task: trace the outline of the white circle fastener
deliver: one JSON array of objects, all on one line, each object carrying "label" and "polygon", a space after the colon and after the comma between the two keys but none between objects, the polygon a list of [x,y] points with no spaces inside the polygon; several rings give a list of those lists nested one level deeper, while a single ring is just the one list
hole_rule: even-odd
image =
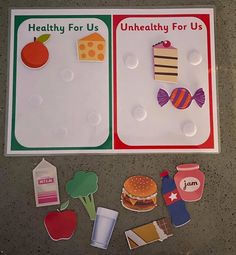
[{"label": "white circle fastener", "polygon": [[138,68],[137,67],[139,63],[138,59],[135,55],[131,54],[128,54],[124,59],[125,64],[127,68],[132,69]]},{"label": "white circle fastener", "polygon": [[92,112],[90,112],[87,117],[87,119],[88,123],[92,126],[98,126],[101,122],[102,119],[101,114],[98,113],[94,111]]},{"label": "white circle fastener", "polygon": [[72,70],[68,69],[64,69],[63,71],[62,69],[61,75],[62,79],[66,82],[70,82],[73,81],[74,77],[74,72]]},{"label": "white circle fastener", "polygon": [[202,61],[202,56],[199,51],[195,50],[193,50],[189,52],[188,55],[188,61],[191,63],[189,64],[195,65],[199,65]]},{"label": "white circle fastener", "polygon": [[133,108],[132,112],[132,116],[133,116],[135,120],[140,121],[142,121],[146,119],[147,115],[147,111],[141,106],[137,106]]},{"label": "white circle fastener", "polygon": [[194,137],[192,136],[196,135],[197,131],[197,127],[196,127],[195,123],[192,122],[192,121],[188,121],[184,123],[182,127],[182,130],[183,134],[187,137]]}]

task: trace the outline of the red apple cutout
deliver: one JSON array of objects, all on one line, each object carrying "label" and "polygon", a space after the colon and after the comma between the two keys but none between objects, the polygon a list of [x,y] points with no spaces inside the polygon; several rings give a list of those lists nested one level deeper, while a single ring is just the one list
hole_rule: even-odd
[{"label": "red apple cutout", "polygon": [[47,47],[43,44],[49,39],[50,35],[51,34],[43,34],[37,38],[35,37],[33,42],[31,42],[24,46],[21,52],[21,56],[23,63],[27,66],[31,68],[39,68],[45,65],[47,62],[49,58],[49,53]]},{"label": "red apple cutout", "polygon": [[62,206],[61,209],[57,211],[50,212],[45,216],[44,220],[44,224],[47,231],[51,239],[55,241],[63,240],[67,240],[71,238],[75,232],[77,228],[77,214],[75,211],[71,210],[65,210],[65,208],[62,209]]}]

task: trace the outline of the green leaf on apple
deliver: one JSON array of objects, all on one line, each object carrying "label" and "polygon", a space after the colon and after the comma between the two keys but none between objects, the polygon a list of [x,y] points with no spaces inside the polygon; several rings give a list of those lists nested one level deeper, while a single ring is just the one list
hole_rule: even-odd
[{"label": "green leaf on apple", "polygon": [[50,34],[44,34],[40,36],[35,40],[41,42],[42,43],[46,42],[49,38],[50,36]]},{"label": "green leaf on apple", "polygon": [[60,211],[64,211],[69,205],[69,202],[71,201],[67,200],[66,202],[62,203],[60,207]]}]

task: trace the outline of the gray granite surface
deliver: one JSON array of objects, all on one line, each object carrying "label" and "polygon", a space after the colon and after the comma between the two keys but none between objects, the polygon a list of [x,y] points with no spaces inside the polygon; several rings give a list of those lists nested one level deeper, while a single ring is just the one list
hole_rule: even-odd
[{"label": "gray granite surface", "polygon": [[[0,7],[1,37],[0,48],[1,67],[0,72],[0,186],[0,253],[5,255],[50,254],[58,255],[73,254],[89,255],[98,254],[124,255],[133,253],[138,255],[145,254],[154,255],[158,254],[167,255],[195,255],[199,254],[230,255],[236,254],[236,168],[235,151],[236,137],[235,133],[236,111],[236,39],[236,0],[198,0],[194,1],[178,0],[155,1],[151,0],[136,1],[60,0],[0,0]],[[68,241],[54,242],[50,240],[44,228],[43,219],[47,212],[57,208],[53,207],[35,208],[32,175],[32,170],[41,159],[41,157],[4,157],[5,118],[6,90],[7,85],[8,7],[97,7],[116,6],[120,7],[129,6],[156,6],[187,5],[185,4],[206,5],[215,5],[217,13],[216,24],[217,31],[216,46],[218,69],[218,84],[221,143],[221,153],[208,155],[182,154],[168,155],[164,154],[148,155],[85,155],[46,157],[47,160],[57,166],[61,198],[62,201],[66,200],[65,184],[67,180],[71,178],[76,169],[97,171],[100,187],[95,196],[97,206],[102,206],[118,210],[120,215],[108,250],[104,251],[89,246],[92,226],[79,200],[72,201],[70,207],[75,209],[78,213],[78,230],[72,239]],[[144,173],[153,177],[160,186],[159,174],[163,168],[170,168],[173,172],[176,165],[181,163],[194,161],[199,163],[206,176],[206,185],[202,201],[187,204],[187,206],[193,220],[183,228],[173,230],[175,235],[162,243],[155,243],[132,252],[128,249],[124,234],[124,230],[159,218],[168,215],[161,198],[158,208],[149,213],[141,214],[132,213],[122,208],[120,204],[120,193],[123,182],[127,176]]]}]

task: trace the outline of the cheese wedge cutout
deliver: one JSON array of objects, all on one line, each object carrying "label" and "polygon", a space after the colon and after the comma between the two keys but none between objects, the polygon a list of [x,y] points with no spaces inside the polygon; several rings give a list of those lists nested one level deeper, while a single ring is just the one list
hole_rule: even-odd
[{"label": "cheese wedge cutout", "polygon": [[89,61],[100,62],[104,61],[105,57],[106,45],[105,39],[98,33],[94,33],[78,40],[77,47],[78,56],[80,61]]}]

